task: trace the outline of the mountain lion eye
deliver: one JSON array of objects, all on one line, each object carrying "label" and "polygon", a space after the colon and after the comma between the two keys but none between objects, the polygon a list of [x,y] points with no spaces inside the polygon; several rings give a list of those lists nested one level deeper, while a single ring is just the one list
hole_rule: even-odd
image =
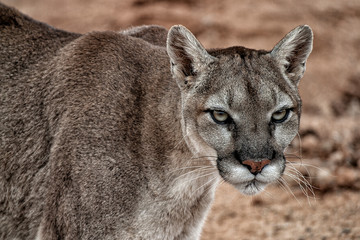
[{"label": "mountain lion eye", "polygon": [[274,113],[273,114],[271,120],[272,122],[277,123],[281,123],[285,121],[288,117],[289,115],[290,109],[283,109],[285,110],[278,111]]},{"label": "mountain lion eye", "polygon": [[211,114],[212,119],[218,124],[223,124],[227,123],[230,118],[228,114],[226,112],[217,110],[214,110],[210,112]]}]

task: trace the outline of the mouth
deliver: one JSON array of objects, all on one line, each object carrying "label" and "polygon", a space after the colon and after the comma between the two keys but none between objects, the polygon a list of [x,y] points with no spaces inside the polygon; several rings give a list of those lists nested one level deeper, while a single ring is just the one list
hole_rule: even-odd
[{"label": "mouth", "polygon": [[269,184],[277,181],[281,177],[283,170],[282,161],[273,161],[269,164],[263,168],[263,169],[260,173],[254,174],[249,171],[249,169],[237,162],[230,159],[224,160],[217,160],[217,166],[220,176],[227,182],[231,184],[243,194],[246,195],[255,195],[263,191]]}]

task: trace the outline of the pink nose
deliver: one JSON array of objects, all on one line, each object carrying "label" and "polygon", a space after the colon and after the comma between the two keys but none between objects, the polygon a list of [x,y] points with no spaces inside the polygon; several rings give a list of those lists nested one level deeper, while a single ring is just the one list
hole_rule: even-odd
[{"label": "pink nose", "polygon": [[248,167],[251,173],[256,174],[260,172],[261,172],[262,169],[271,162],[269,159],[265,159],[261,161],[260,161],[248,160],[243,161],[242,164]]}]

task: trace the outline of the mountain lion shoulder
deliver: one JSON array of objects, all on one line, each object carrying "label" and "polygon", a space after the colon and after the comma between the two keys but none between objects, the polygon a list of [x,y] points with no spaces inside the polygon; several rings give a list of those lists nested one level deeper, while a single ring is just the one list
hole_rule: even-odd
[{"label": "mountain lion shoulder", "polygon": [[312,30],[307,26],[299,26],[286,35],[271,51],[256,50],[240,47],[206,50],[190,31],[181,25],[174,26],[169,30],[156,26],[143,26],[119,32],[92,32],[84,35],[59,30],[25,16],[14,9],[0,4],[0,163],[0,239],[32,239],[43,240],[68,239],[198,239],[218,182],[223,179],[246,195],[256,195],[269,184],[279,180],[285,168],[284,151],[298,132],[301,108],[298,84],[305,71],[305,63],[312,49]]}]

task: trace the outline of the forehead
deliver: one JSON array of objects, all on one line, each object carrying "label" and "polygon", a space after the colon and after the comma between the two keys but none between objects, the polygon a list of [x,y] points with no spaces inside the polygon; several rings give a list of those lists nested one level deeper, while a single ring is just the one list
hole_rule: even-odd
[{"label": "forehead", "polygon": [[268,53],[264,51],[258,51],[240,47],[236,47],[231,49],[219,50],[210,53],[218,59],[211,70],[207,84],[211,85],[210,89],[212,89],[208,99],[211,104],[218,104],[232,109],[253,108],[261,108],[269,110],[280,106],[277,105],[296,105],[296,97],[292,95],[296,94],[288,84],[280,72],[274,61]]}]

